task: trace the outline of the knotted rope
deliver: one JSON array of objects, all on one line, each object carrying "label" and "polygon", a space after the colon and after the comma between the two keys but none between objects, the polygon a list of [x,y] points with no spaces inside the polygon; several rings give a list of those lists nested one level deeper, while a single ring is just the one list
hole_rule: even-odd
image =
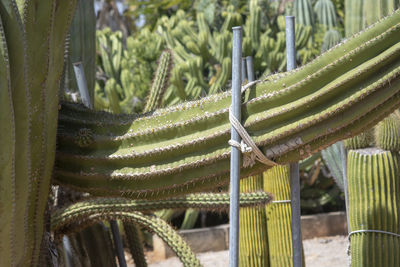
[{"label": "knotted rope", "polygon": [[[229,107],[229,119],[232,126],[238,133],[242,139],[241,144],[234,140],[228,140],[229,145],[238,148],[244,155],[243,162],[243,166],[246,167],[253,166],[255,163],[255,159],[266,165],[270,167],[278,165],[278,164],[271,160],[266,157],[263,153],[257,146],[240,122],[236,118],[233,114],[232,107]],[[245,92],[249,88],[261,80],[255,80],[257,81],[250,82],[241,88],[241,93]]]}]

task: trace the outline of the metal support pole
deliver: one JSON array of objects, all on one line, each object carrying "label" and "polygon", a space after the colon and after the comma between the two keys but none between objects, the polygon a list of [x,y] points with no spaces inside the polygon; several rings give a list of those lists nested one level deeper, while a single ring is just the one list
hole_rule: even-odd
[{"label": "metal support pole", "polygon": [[246,64],[246,58],[243,57],[241,63],[241,83],[244,83],[247,77]]},{"label": "metal support pole", "polygon": [[83,67],[82,62],[75,62],[77,63],[73,63],[73,66],[78,86],[83,104],[87,107],[91,109],[93,109],[93,104],[90,98],[87,86],[87,83]]},{"label": "metal support pole", "polygon": [[110,223],[112,233],[114,241],[115,247],[116,252],[119,264],[120,267],[127,267],[127,264],[125,258],[122,241],[121,238],[117,222],[115,220],[111,220]]},{"label": "metal support pole", "polygon": [[[293,267],[302,267],[302,246],[301,223],[301,217],[300,194],[300,187],[299,166],[298,162],[296,163],[290,163],[290,175],[291,197],[291,201],[292,221],[291,225],[292,231],[292,240],[293,262]],[[286,40],[287,62],[287,69],[288,71],[292,70],[296,68],[296,57],[295,34],[295,16],[285,16],[286,26]]]},{"label": "metal support pole", "polygon": [[71,244],[69,239],[67,235],[64,235],[62,239],[63,244],[64,258],[64,263],[66,267],[73,267],[73,260],[75,256],[74,256],[71,248]]},{"label": "metal support pole", "polygon": [[[229,267],[238,267],[238,257],[239,249],[238,251],[239,235],[239,196],[240,174],[240,163],[241,151],[236,147],[231,147],[230,178],[230,218],[229,241]],[[232,111],[237,120],[241,122],[241,70],[242,48],[242,27],[232,27],[233,32],[232,75]],[[235,129],[231,126],[231,139],[240,143],[241,140],[239,135]]]},{"label": "metal support pole", "polygon": [[251,82],[255,80],[253,60],[252,56],[248,56],[246,57],[247,71],[248,81]]},{"label": "metal support pole", "polygon": [[[81,96],[82,101],[85,106],[93,110],[93,103],[91,102],[87,86],[86,79],[82,63],[78,62],[73,64],[74,70],[78,86]],[[115,248],[119,263],[119,267],[125,267],[127,266],[124,254],[123,246],[119,231],[118,226],[115,220],[111,220],[110,223],[112,233],[114,241]]]},{"label": "metal support pole", "polygon": [[345,200],[346,214],[347,223],[348,235],[350,232],[349,211],[349,202],[348,189],[347,170],[347,151],[342,141],[340,152],[341,151],[342,168],[343,176],[343,183],[345,196]]}]

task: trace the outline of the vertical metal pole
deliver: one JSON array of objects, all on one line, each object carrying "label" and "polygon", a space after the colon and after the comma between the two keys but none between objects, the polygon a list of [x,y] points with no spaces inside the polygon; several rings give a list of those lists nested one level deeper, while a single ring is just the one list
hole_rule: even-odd
[{"label": "vertical metal pole", "polygon": [[[78,62],[73,64],[74,70],[78,86],[81,96],[83,104],[88,108],[93,109],[93,103],[91,102],[87,86],[86,79],[82,63]],[[111,220],[110,223],[112,233],[114,241],[115,248],[119,263],[119,266],[123,267],[127,267],[126,261],[124,255],[123,246],[118,227],[116,220]]]},{"label": "vertical metal pole", "polygon": [[[293,267],[302,267],[302,246],[301,223],[301,217],[300,194],[300,187],[299,166],[298,162],[296,163],[290,163],[290,175],[291,197],[291,201],[292,221],[291,225],[292,231],[292,240],[293,262]],[[286,40],[287,62],[287,69],[288,71],[292,70],[296,68],[296,57],[295,34],[295,16],[286,16]]]},{"label": "vertical metal pole", "polygon": [[343,181],[344,187],[345,199],[346,215],[347,223],[348,235],[350,232],[349,211],[349,202],[348,189],[347,170],[347,151],[345,147],[344,146],[343,142],[341,142],[341,150],[340,148],[341,154],[343,177]]},{"label": "vertical metal pole", "polygon": [[[239,249],[238,251],[239,235],[239,196],[240,174],[240,163],[241,151],[235,147],[231,147],[230,178],[230,218],[229,241],[229,267],[238,267],[238,257]],[[232,75],[232,111],[237,120],[241,122],[241,70],[242,48],[242,27],[232,27],[233,32]],[[241,140],[239,135],[235,129],[231,126],[231,139],[240,143]]]},{"label": "vertical metal pole", "polygon": [[255,80],[253,60],[252,56],[248,56],[246,57],[247,71],[248,81],[251,82]]},{"label": "vertical metal pole", "polygon": [[83,67],[82,62],[75,62],[77,63],[73,63],[73,66],[78,86],[83,104],[87,107],[91,109],[93,109],[93,103],[91,103],[91,102],[88,90],[87,85],[86,79]]},{"label": "vertical metal pole", "polygon": [[74,256],[72,252],[71,245],[70,241],[67,235],[64,235],[62,239],[63,243],[64,259],[64,263],[66,267],[73,267],[73,260]]},{"label": "vertical metal pole", "polygon": [[245,76],[247,76],[246,67],[246,58],[243,57],[241,63],[241,83],[244,83],[247,77]]},{"label": "vertical metal pole", "polygon": [[117,222],[115,220],[111,220],[110,223],[112,233],[114,241],[115,247],[116,252],[119,264],[120,267],[127,267],[127,264],[125,258],[122,241],[121,238]]}]

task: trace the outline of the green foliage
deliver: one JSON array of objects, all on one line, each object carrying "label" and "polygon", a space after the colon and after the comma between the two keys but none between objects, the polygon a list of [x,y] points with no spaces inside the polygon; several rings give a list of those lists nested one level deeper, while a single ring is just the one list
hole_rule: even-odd
[{"label": "green foliage", "polygon": [[338,142],[325,149],[321,151],[321,154],[325,163],[329,170],[337,185],[338,185],[342,192],[344,191],[343,167],[342,156],[342,154],[345,155],[344,150],[344,146],[343,142]]}]

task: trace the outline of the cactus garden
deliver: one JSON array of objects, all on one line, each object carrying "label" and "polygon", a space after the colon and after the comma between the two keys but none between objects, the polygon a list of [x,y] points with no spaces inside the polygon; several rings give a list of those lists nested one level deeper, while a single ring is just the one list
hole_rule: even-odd
[{"label": "cactus garden", "polygon": [[[151,249],[151,235],[156,235],[167,244],[185,266],[203,266],[201,262],[177,228],[190,229],[211,213],[227,219],[230,206],[231,123],[230,112],[234,77],[242,76],[241,123],[266,160],[261,161],[254,150],[242,149],[240,168],[238,266],[270,267],[305,266],[304,250],[294,251],[292,247],[291,166],[299,161],[302,214],[346,209],[349,253],[341,255],[354,267],[375,266],[400,266],[400,112],[400,13],[398,0],[255,0],[245,1],[195,0],[100,1],[88,0],[0,0],[0,267],[13,266],[126,266],[125,256],[129,255],[137,267],[148,266],[147,252]],[[287,26],[284,18],[289,15],[295,16],[295,58],[298,68],[287,71]],[[242,73],[233,72],[232,29],[236,26],[242,26],[242,47],[243,63]],[[293,264],[294,253],[302,254],[302,261]]]}]

